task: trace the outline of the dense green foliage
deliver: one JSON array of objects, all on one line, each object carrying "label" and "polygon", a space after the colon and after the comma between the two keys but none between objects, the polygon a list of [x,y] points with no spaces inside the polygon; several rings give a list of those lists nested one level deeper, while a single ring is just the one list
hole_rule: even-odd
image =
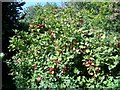
[{"label": "dense green foliage", "polygon": [[[103,29],[107,31],[115,31],[120,32],[120,25],[119,27],[120,22],[120,18],[116,18],[115,16],[111,17],[114,13],[115,15],[115,12],[113,12],[113,8],[120,6],[118,5],[117,5],[112,2],[92,2],[94,3],[88,2],[87,3],[85,2],[80,3],[76,2],[78,3],[73,3],[73,4],[76,8],[76,10],[81,10],[81,14],[82,12],[83,14],[87,19],[88,25],[91,27],[96,26],[100,28],[101,29]],[[115,18],[117,19],[112,19]],[[88,19],[89,17],[89,21]]]},{"label": "dense green foliage", "polygon": [[[119,87],[120,85],[118,74],[114,69],[118,66],[120,59],[120,51],[119,46],[120,42],[120,38],[119,34],[111,32],[106,32],[102,27],[107,27],[103,24],[107,22],[104,20],[105,16],[101,14],[94,16],[93,17],[94,9],[92,14],[90,10],[76,10],[76,8],[73,4],[72,6],[67,6],[61,9],[57,8],[43,7],[34,7],[33,12],[35,8],[38,10],[30,23],[28,31],[24,31],[15,30],[15,35],[11,38],[9,47],[11,51],[16,51],[16,55],[13,56],[12,59],[7,62],[8,65],[11,69],[11,75],[13,75],[16,82],[16,86],[19,88],[112,88]],[[105,13],[107,8],[106,4],[102,4],[100,11]],[[99,27],[98,22],[101,22]]]}]

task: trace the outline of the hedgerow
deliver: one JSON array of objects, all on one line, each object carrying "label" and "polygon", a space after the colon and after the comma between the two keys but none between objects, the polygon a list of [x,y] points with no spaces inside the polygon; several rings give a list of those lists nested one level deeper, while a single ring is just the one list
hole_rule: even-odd
[{"label": "hedgerow", "polygon": [[108,88],[119,87],[119,79],[112,74],[116,71],[112,71],[119,63],[120,58],[119,39],[120,39],[119,34],[107,32],[101,29],[94,27],[89,28],[85,22],[87,22],[87,19],[83,18],[83,15],[81,15],[80,11],[76,12],[74,8],[74,6],[70,6],[62,9],[55,9],[43,8],[43,12],[39,17],[35,17],[35,21],[30,23],[28,31],[21,31],[15,30],[15,35],[11,38],[9,47],[10,51],[16,51],[16,53],[12,58],[12,59],[7,62],[8,65],[11,69],[11,75],[13,75],[16,82],[16,86],[19,88]]}]

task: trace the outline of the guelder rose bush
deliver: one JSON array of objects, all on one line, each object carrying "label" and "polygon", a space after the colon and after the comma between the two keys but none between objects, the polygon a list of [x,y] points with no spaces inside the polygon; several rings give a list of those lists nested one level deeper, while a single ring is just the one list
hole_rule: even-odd
[{"label": "guelder rose bush", "polygon": [[80,14],[80,12],[76,12],[73,7],[67,7],[69,8],[61,9],[56,9],[48,11],[44,9],[44,12],[38,18],[34,17],[38,20],[30,23],[30,26],[28,31],[21,31],[15,30],[16,35],[12,37],[11,37],[9,49],[13,51],[16,51],[16,55],[13,56],[12,59],[7,62],[9,66],[11,69],[11,75],[13,75],[16,82],[16,86],[19,88],[69,88],[91,88],[112,87],[117,84],[117,80],[111,75],[111,70],[116,67],[116,66],[119,62],[119,54],[120,52],[119,47],[115,46],[119,44],[118,40],[118,36],[112,33],[107,34],[107,33],[102,30],[96,30],[95,28],[87,29],[86,28],[87,26],[83,23],[87,21],[85,21]]}]

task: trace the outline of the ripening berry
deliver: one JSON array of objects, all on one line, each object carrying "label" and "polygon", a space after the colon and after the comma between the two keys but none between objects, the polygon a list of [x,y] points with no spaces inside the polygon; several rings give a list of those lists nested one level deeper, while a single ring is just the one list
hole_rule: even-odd
[{"label": "ripening berry", "polygon": [[64,65],[64,68],[66,68],[66,65]]},{"label": "ripening berry", "polygon": [[63,69],[63,73],[67,72],[65,71],[67,70]]},{"label": "ripening berry", "polygon": [[42,81],[44,81],[44,78],[41,78]]},{"label": "ripening berry", "polygon": [[98,76],[95,75],[93,76],[92,77],[92,78],[96,78]]},{"label": "ripening berry", "polygon": [[52,32],[51,35],[52,37],[56,38],[55,33]]},{"label": "ripening berry", "polygon": [[17,64],[19,61],[20,60],[16,60]]},{"label": "ripening berry", "polygon": [[93,72],[93,70],[89,70],[89,72]]},{"label": "ripening berry", "polygon": [[39,51],[39,48],[36,48],[36,51]]},{"label": "ripening berry", "polygon": [[52,31],[48,30],[47,32],[50,33]]},{"label": "ripening berry", "polygon": [[29,51],[32,53],[35,51],[31,50]]},{"label": "ripening berry", "polygon": [[62,45],[65,47],[66,47],[66,44]]},{"label": "ripening berry", "polygon": [[58,52],[60,52],[60,49],[58,49]]},{"label": "ripening berry", "polygon": [[49,68],[45,69],[48,71],[51,69]]},{"label": "ripening berry", "polygon": [[62,54],[64,54],[64,51],[62,51]]},{"label": "ripening berry", "polygon": [[29,28],[33,28],[33,25],[29,25]]},{"label": "ripening berry", "polygon": [[57,70],[60,68],[56,67],[56,71]]},{"label": "ripening berry", "polygon": [[82,27],[82,24],[79,24],[80,27]]},{"label": "ripening berry", "polygon": [[45,26],[41,24],[36,25],[39,27],[37,28],[45,28]]}]

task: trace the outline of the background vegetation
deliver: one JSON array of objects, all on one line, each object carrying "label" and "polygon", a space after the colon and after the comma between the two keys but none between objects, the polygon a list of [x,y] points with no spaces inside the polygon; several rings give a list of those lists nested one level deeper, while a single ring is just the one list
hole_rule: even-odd
[{"label": "background vegetation", "polygon": [[19,22],[19,19],[20,21],[23,17],[24,19],[24,14],[22,17],[21,12],[22,9],[23,11],[22,7],[25,3],[26,2],[2,2],[2,51],[3,53],[0,54],[2,55],[4,53],[4,57],[1,59],[3,59],[2,66],[3,67],[2,70],[4,73],[2,73],[2,79],[3,79],[2,81],[3,89],[12,87],[15,88],[15,85],[13,83],[12,76],[8,75],[10,68],[8,68],[8,67],[4,61],[6,61],[6,60],[11,58],[13,54],[14,56],[15,52],[11,52],[10,54],[8,47],[10,43],[9,44],[9,40],[10,38],[8,37],[12,37],[15,34],[13,30],[16,29],[21,30],[21,29],[23,30],[28,27],[27,23],[24,23],[24,26],[21,26],[22,22]]}]

